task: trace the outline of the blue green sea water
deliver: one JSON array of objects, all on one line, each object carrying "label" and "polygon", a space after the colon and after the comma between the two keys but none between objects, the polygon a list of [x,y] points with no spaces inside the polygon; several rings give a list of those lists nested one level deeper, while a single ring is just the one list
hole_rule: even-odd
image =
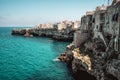
[{"label": "blue green sea water", "polygon": [[0,80],[73,80],[72,76],[68,70],[65,64],[66,63],[64,63],[57,61],[53,60],[61,53],[64,52],[66,47],[69,43],[70,42],[61,42],[55,41],[49,38],[38,37],[34,37],[30,38],[31,37],[16,36],[12,36],[11,33],[12,27],[0,27]]}]

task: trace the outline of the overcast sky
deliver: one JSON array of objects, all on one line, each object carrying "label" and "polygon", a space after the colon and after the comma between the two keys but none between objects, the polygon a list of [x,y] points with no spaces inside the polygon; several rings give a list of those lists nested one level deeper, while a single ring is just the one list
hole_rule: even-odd
[{"label": "overcast sky", "polygon": [[53,23],[65,20],[80,20],[81,16],[83,16],[87,10],[88,11],[95,10],[95,7],[98,6],[103,5],[101,4],[107,5],[107,1],[109,0],[0,0],[0,26],[33,26],[40,23]]}]

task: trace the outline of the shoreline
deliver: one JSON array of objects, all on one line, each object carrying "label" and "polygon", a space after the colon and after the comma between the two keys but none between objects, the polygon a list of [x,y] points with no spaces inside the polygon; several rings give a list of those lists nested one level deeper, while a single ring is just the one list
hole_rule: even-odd
[{"label": "shoreline", "polygon": [[[25,30],[27,29],[22,29],[20,30],[12,30],[12,34],[11,32],[12,35],[16,35],[28,37],[34,37],[32,36],[37,37],[47,37],[57,41],[71,42],[73,41],[73,36],[71,36],[67,35],[67,38],[65,34],[65,36],[59,35],[50,34],[46,34],[45,32],[41,34],[33,32],[33,29],[31,29],[28,31]],[[27,33],[27,34],[26,35],[26,33]]]},{"label": "shoreline", "polygon": [[54,25],[49,24],[45,25],[40,24],[36,29],[30,29],[14,30],[12,31],[12,35],[20,35],[28,37],[37,36],[39,36],[50,37],[55,40],[66,41],[72,41],[72,43],[66,47],[66,51],[59,56],[58,59],[61,61],[66,62],[67,66],[71,69],[73,75],[76,80],[80,80],[82,78],[86,80],[119,80],[120,78],[120,23],[120,1],[118,0],[114,0],[112,4],[108,6],[104,6],[104,5],[96,7],[95,11],[87,11],[85,15],[81,18],[81,23],[79,28],[75,29],[73,28],[73,24],[67,24],[63,22],[53,26]]},{"label": "shoreline", "polygon": [[50,23],[46,24],[39,24],[32,28],[28,28],[18,29],[20,28],[16,29],[13,29],[11,33],[13,35],[19,35],[27,37],[40,36],[45,37],[49,37],[55,40],[68,42],[72,42],[73,41],[74,33],[75,31],[79,29],[80,25],[80,21],[73,22],[71,21],[61,21],[63,22],[59,22],[54,24],[48,24]]}]

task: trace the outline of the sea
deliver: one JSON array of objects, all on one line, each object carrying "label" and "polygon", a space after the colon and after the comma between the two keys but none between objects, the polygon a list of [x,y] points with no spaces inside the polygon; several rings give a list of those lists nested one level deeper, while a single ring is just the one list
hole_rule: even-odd
[{"label": "sea", "polygon": [[63,62],[61,62],[57,59],[56,59],[59,55],[65,51],[67,45],[71,43],[69,42],[61,42],[50,39],[52,38],[38,37],[28,37],[11,35],[11,30],[16,27],[0,27],[0,80],[74,80],[70,72],[66,66],[67,65]]}]

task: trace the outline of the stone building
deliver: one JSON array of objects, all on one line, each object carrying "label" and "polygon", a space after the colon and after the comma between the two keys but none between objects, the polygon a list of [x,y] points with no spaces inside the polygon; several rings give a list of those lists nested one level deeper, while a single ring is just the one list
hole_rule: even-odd
[{"label": "stone building", "polygon": [[114,0],[112,4],[113,5],[108,6],[106,16],[107,14],[106,19],[106,27],[105,31],[104,31],[106,36],[110,36],[110,38],[111,42],[115,45],[112,46],[116,52],[117,51],[120,50],[120,39],[119,41],[120,35],[120,0]]},{"label": "stone building", "polygon": [[86,24],[87,23],[85,14],[84,16],[81,17],[81,24],[80,29],[83,30],[87,30],[88,28]]},{"label": "stone building", "polygon": [[89,38],[90,38],[90,33],[86,32],[84,32],[81,30],[77,31],[74,33],[74,43],[75,47],[77,47],[81,45],[83,43]]},{"label": "stone building", "polygon": [[73,29],[78,29],[80,26],[80,21],[75,21],[73,24]]},{"label": "stone building", "polygon": [[85,13],[87,14],[81,18],[81,23],[80,30],[75,32],[74,35],[74,41],[75,47],[78,47],[79,46],[84,42],[90,37],[90,35],[93,25],[92,26],[93,22],[92,20],[93,18],[94,11],[90,11]]},{"label": "stone building", "polygon": [[94,15],[95,19],[94,30],[94,38],[98,38],[103,32],[105,28],[105,26],[106,14],[107,6],[101,5],[103,6],[100,6],[96,7],[95,14]]},{"label": "stone building", "polygon": [[92,11],[87,11],[86,14],[87,19],[86,17],[87,21],[88,30],[91,31],[92,31],[94,27],[94,13],[96,12]]},{"label": "stone building", "polygon": [[60,31],[64,29],[66,29],[66,25],[62,22],[61,22],[57,24],[57,30]]},{"label": "stone building", "polygon": [[94,11],[90,11],[86,12],[86,16],[85,14],[81,19],[81,24],[80,29],[83,30],[92,30],[93,25],[93,21]]},{"label": "stone building", "polygon": [[49,23],[45,24],[40,24],[36,25],[36,29],[53,29],[54,27],[54,25]]},{"label": "stone building", "polygon": [[[110,5],[107,9],[107,17],[106,17],[108,21],[106,25],[107,25],[106,28],[106,32],[108,32],[110,34],[114,35],[118,35],[119,33],[119,29],[120,23],[119,25],[120,21],[120,0],[114,0],[112,4],[113,5]],[[115,3],[115,1],[116,1],[116,2]]]}]

